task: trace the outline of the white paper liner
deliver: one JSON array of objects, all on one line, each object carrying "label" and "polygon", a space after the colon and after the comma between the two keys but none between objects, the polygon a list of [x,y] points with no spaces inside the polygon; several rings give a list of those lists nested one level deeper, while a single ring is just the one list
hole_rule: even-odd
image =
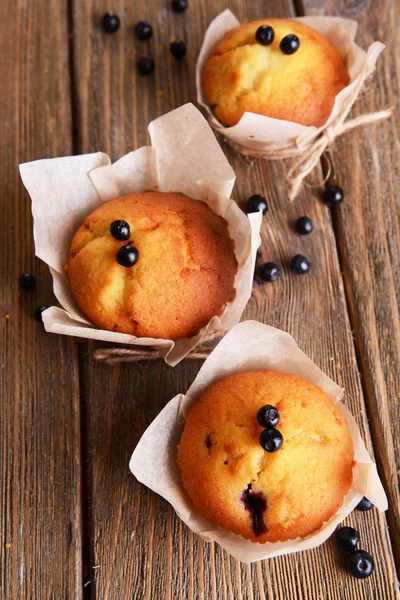
[{"label": "white paper liner", "polygon": [[346,103],[357,83],[363,62],[367,58],[368,70],[368,76],[374,71],[377,59],[385,46],[380,42],[376,41],[369,48],[367,53],[354,42],[357,29],[357,22],[339,17],[319,16],[302,17],[290,19],[302,22],[323,34],[335,47],[339,49],[346,63],[349,72],[350,82],[337,96],[331,113],[325,124],[319,128],[313,126],[309,127],[296,123],[247,112],[242,117],[236,126],[225,127],[215,118],[203,94],[201,86],[201,77],[203,69],[209,55],[215,46],[226,33],[241,24],[230,10],[226,9],[213,20],[207,29],[197,63],[196,74],[197,102],[205,109],[210,124],[229,141],[251,150],[279,150],[292,148],[299,149],[308,147],[336,118]]},{"label": "white paper liner", "polygon": [[[387,510],[387,500],[375,466],[368,454],[355,421],[347,407],[340,401],[344,391],[324,373],[301,351],[292,337],[285,332],[254,321],[245,321],[233,328],[216,347],[205,362],[186,395],[179,394],[171,400],[144,433],[131,458],[130,469],[138,480],[165,498],[189,528],[207,541],[214,541],[218,543],[237,559],[247,563],[316,547],[321,544],[331,535],[335,528],[355,507],[364,495],[381,511]],[[354,445],[356,463],[353,469],[353,484],[338,512],[317,532],[303,539],[274,543],[254,543],[214,525],[201,516],[184,490],[177,464],[177,450],[186,417],[197,397],[217,380],[239,372],[275,369],[299,376],[323,388],[342,414],[348,425]]]},{"label": "white paper liner", "polygon": [[[217,142],[207,122],[198,110],[189,103],[151,122],[149,128],[152,146],[144,147],[129,153],[112,165],[108,155],[100,152],[86,155],[40,160],[20,165],[21,178],[32,199],[32,211],[34,219],[35,254],[49,265],[53,278],[54,293],[64,310],[52,306],[43,313],[44,327],[50,332],[116,343],[155,347],[172,367],[181,360],[211,331],[228,330],[237,324],[251,294],[257,247],[261,241],[259,233],[262,217],[261,212],[246,216],[230,196],[235,180],[235,175]],[[238,269],[235,280],[236,297],[224,310],[221,316],[216,316],[193,338],[174,341],[165,339],[141,338],[126,334],[98,329],[81,312],[72,294],[64,267],[68,260],[69,247],[75,233],[87,215],[103,202],[127,194],[142,191],[146,189],[182,192],[190,197],[205,202],[212,210],[226,219],[235,247]]]}]

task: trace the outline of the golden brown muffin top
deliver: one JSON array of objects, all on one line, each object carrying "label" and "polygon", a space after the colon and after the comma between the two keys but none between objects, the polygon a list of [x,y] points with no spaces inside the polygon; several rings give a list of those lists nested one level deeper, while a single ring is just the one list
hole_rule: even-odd
[{"label": "golden brown muffin top", "polygon": [[[349,83],[349,75],[345,63],[338,50],[321,34],[303,23],[287,19],[266,19],[239,26],[226,34],[217,44],[207,60],[202,75],[202,85],[205,96],[215,115],[224,125],[231,126],[237,124],[246,111],[309,126],[321,126],[327,119],[332,110],[336,95]],[[300,40],[300,47],[295,53],[288,55],[283,53],[280,48],[280,42],[289,34],[295,34]],[[256,41],[256,30],[263,25],[268,25],[274,29],[274,39],[271,45],[265,46]]]},{"label": "golden brown muffin top", "polygon": [[[353,443],[345,420],[323,390],[307,381],[296,376],[275,371],[237,373],[215,383],[195,402],[187,418],[178,451],[178,462],[184,486],[197,509],[211,522],[255,542],[275,542],[304,537],[316,531],[336,513],[351,485],[354,454]],[[257,422],[257,411],[266,404],[277,407],[281,419],[276,427],[283,436],[283,446],[274,453],[266,452],[259,443],[259,436],[263,429]]]},{"label": "golden brown muffin top", "polygon": [[[72,291],[81,309],[95,325],[105,329],[127,333],[141,337],[175,339],[194,336],[213,316],[221,313],[226,304],[235,297],[234,282],[237,266],[233,245],[226,221],[215,213],[205,204],[178,193],[144,192],[115,199],[101,205],[87,217],[72,241],[68,266],[68,274]],[[139,258],[134,266],[129,268],[120,265],[116,260],[117,250],[128,243],[139,250]],[[111,222],[122,219],[130,225],[130,241],[118,241],[110,233]]]}]

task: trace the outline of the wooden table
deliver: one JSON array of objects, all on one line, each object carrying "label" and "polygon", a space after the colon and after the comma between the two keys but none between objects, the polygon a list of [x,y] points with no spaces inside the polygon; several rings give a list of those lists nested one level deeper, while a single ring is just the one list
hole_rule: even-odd
[{"label": "wooden table", "polygon": [[[334,182],[344,186],[346,201],[333,214],[319,201],[320,189],[305,187],[294,204],[288,204],[282,163],[247,162],[223,146],[238,177],[234,195],[241,204],[256,191],[265,195],[271,207],[263,223],[263,259],[276,261],[284,266],[284,277],[275,285],[256,285],[245,315],[289,331],[313,360],[346,390],[346,399],[369,450],[374,455],[391,504],[387,514],[354,512],[346,521],[360,529],[362,544],[376,559],[376,572],[368,580],[359,581],[346,574],[342,557],[332,540],[314,550],[248,566],[241,565],[216,546],[202,542],[183,525],[166,502],[135,481],[128,471],[128,458],[144,430],[173,395],[187,389],[201,366],[201,361],[186,360],[173,370],[161,361],[113,366],[94,362],[88,344],[46,333],[31,316],[36,305],[54,303],[48,269],[34,257],[30,203],[19,179],[18,163],[35,159],[104,150],[114,158],[148,143],[147,122],[189,100],[195,101],[194,66],[205,29],[212,18],[228,5],[243,22],[267,16],[290,16],[306,14],[338,14],[359,21],[358,42],[366,48],[376,38],[388,45],[367,88],[353,110],[354,116],[396,104],[399,15],[394,1],[306,0],[282,1],[191,0],[188,12],[175,16],[166,0],[3,0],[0,4],[0,121],[2,230],[0,259],[1,395],[0,405],[1,559],[0,598],[28,600],[227,599],[243,600],[358,599],[384,600],[398,597],[394,558],[400,559],[399,454],[400,332],[400,212],[397,114],[384,123],[364,127],[342,137],[333,147]],[[310,257],[313,269],[306,278],[288,274],[288,260],[299,251]],[[112,9],[122,18],[122,29],[113,36],[104,35],[98,23],[105,10]],[[148,44],[134,40],[133,24],[144,17],[154,25],[154,37]],[[138,76],[135,67],[137,57],[150,52],[155,57],[156,72],[148,78]],[[178,65],[167,51],[170,39],[186,38],[189,56]],[[306,214],[314,220],[315,232],[306,238],[294,234],[292,221]],[[37,290],[32,294],[20,293],[17,276],[24,271],[37,275]],[[308,182],[322,180],[321,168]]]}]

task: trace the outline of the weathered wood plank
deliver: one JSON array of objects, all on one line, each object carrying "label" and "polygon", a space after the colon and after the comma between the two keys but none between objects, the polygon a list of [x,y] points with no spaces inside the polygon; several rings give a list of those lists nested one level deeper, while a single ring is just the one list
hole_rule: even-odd
[{"label": "weathered wood plank", "polygon": [[[377,572],[363,584],[351,578],[343,569],[340,557],[332,541],[313,551],[273,560],[249,567],[241,565],[216,546],[203,543],[183,525],[164,501],[137,483],[128,473],[129,456],[144,429],[176,392],[186,390],[202,364],[198,361],[187,361],[172,370],[159,361],[143,365],[133,364],[110,367],[95,363],[87,355],[83,359],[83,380],[88,432],[87,453],[90,493],[89,516],[92,532],[94,577],[90,576],[92,596],[104,600],[128,598],[215,598],[244,599],[273,598],[297,600],[311,597],[354,600],[396,597],[396,585],[385,517],[374,511],[367,515],[353,514],[349,520],[360,529],[364,547],[377,556]],[[164,3],[140,0],[135,3],[120,0],[112,6],[122,19],[122,28],[115,36],[105,36],[98,25],[106,4],[99,0],[90,3],[74,0],[75,66],[80,151],[107,150],[115,159],[130,149],[148,143],[147,124],[149,120],[189,100],[195,101],[194,66],[205,29],[210,20],[228,5],[225,1],[192,2],[187,14],[174,15]],[[370,450],[371,445],[330,214],[307,187],[293,206],[287,204],[283,165],[258,162],[249,163],[225,148],[237,174],[236,196],[240,202],[255,192],[264,193],[271,204],[263,228],[263,259],[279,261],[285,271],[282,279],[274,285],[256,286],[245,315],[288,330],[318,364],[347,389],[346,399],[361,428],[362,434]],[[293,14],[290,2],[266,6],[262,3],[245,3],[235,0],[228,4],[241,20],[250,20],[266,14],[282,16]],[[288,261],[298,251],[308,255],[314,265],[308,277],[289,275]],[[168,52],[169,40],[175,37],[184,37],[188,43],[188,57],[181,65],[176,65]],[[145,44],[136,41],[131,30],[138,19],[148,19],[155,28],[154,39]],[[150,78],[140,78],[135,71],[136,57],[150,53],[156,58],[156,71]],[[306,239],[296,235],[291,227],[295,218],[307,214],[314,220],[315,232]]]},{"label": "weathered wood plank", "polygon": [[375,40],[382,40],[387,46],[377,65],[377,71],[368,83],[367,88],[355,105],[354,116],[393,106],[395,110],[390,121],[364,127],[336,142],[332,155],[336,184],[343,186],[346,196],[344,204],[335,212],[334,223],[354,336],[375,452],[381,475],[390,498],[388,518],[394,553],[400,565],[400,413],[398,400],[400,393],[399,365],[400,361],[400,202],[398,194],[400,186],[399,123],[396,108],[396,95],[400,87],[397,60],[400,50],[399,28],[400,24],[399,12],[391,1],[361,3],[305,0],[306,13],[338,14],[359,21],[357,41],[365,48]]},{"label": "weathered wood plank", "polygon": [[[71,128],[68,53],[68,21],[67,2],[49,3],[44,0],[29,2],[7,0],[0,3],[0,76],[2,89],[0,95],[0,153],[2,234],[0,240],[0,351],[1,355],[0,384],[0,475],[1,489],[0,512],[1,533],[0,554],[0,597],[6,599],[40,599],[81,598],[80,469],[79,398],[76,344],[72,340],[46,334],[40,324],[33,320],[33,310],[38,304],[53,303],[48,268],[34,258],[30,201],[19,179],[18,164],[24,161],[71,153]],[[24,271],[37,275],[37,290],[32,294],[20,292],[17,278]]]}]

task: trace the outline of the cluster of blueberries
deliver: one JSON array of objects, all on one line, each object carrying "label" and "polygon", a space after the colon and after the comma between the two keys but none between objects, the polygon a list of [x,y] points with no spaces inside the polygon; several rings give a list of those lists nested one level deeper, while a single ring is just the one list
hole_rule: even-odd
[{"label": "cluster of blueberries", "polygon": [[[261,280],[268,282],[273,282],[279,279],[281,275],[281,269],[276,263],[270,262],[266,262],[258,267],[257,272]],[[344,194],[342,188],[338,186],[329,186],[325,188],[322,200],[329,208],[333,208],[339,205],[344,199]],[[247,213],[262,211],[263,215],[268,211],[268,205],[264,197],[256,193],[248,199],[247,206]],[[310,271],[311,265],[309,259],[302,255],[295,255],[292,260],[290,266],[291,271],[296,274],[306,274]],[[313,230],[313,224],[311,219],[307,216],[303,216],[296,221],[295,226],[297,232],[302,235],[309,235]],[[257,256],[257,262],[261,262],[261,255],[258,251]]]},{"label": "cluster of blueberries", "polygon": [[[352,575],[360,579],[368,578],[372,574],[375,565],[373,558],[370,553],[361,549],[357,549],[360,537],[357,530],[348,526],[337,529],[336,534],[336,540],[341,548],[346,552],[346,563],[349,570]],[[356,509],[362,511],[366,511],[372,509],[373,505],[368,499],[364,497],[357,506]]]},{"label": "cluster of blueberries", "polygon": [[[112,34],[117,32],[120,27],[120,19],[115,13],[107,12],[102,16],[102,26],[105,33]],[[140,21],[136,23],[134,30],[137,39],[141,41],[147,41],[153,36],[153,29],[151,24],[145,21]],[[137,66],[138,72],[142,75],[150,75],[153,71],[155,66],[154,59],[148,56],[142,56],[137,61]],[[170,43],[170,51],[176,59],[182,59],[186,53],[186,45],[184,41],[180,40],[175,40]],[[188,7],[188,0],[172,0],[171,4],[172,10],[176,13],[183,13]]]},{"label": "cluster of blueberries", "polygon": [[[132,244],[128,244],[119,248],[116,255],[117,262],[122,266],[129,268],[135,265],[139,257],[139,252]],[[125,220],[117,220],[111,223],[110,230],[111,235],[118,241],[127,241],[130,237],[130,226]]]},{"label": "cluster of blueberries", "polygon": [[276,407],[267,404],[260,408],[257,413],[257,420],[260,426],[264,428],[260,435],[260,444],[264,450],[271,453],[280,449],[283,443],[283,437],[280,431],[275,428],[280,419],[279,412]]},{"label": "cluster of blueberries", "polygon": [[[287,55],[290,55],[294,53],[299,49],[300,45],[300,41],[298,37],[294,34],[288,34],[281,40],[280,44],[280,48],[281,52]],[[256,39],[259,44],[266,46],[272,44],[275,36],[275,33],[272,27],[268,25],[261,25],[257,30],[256,35]]]}]

